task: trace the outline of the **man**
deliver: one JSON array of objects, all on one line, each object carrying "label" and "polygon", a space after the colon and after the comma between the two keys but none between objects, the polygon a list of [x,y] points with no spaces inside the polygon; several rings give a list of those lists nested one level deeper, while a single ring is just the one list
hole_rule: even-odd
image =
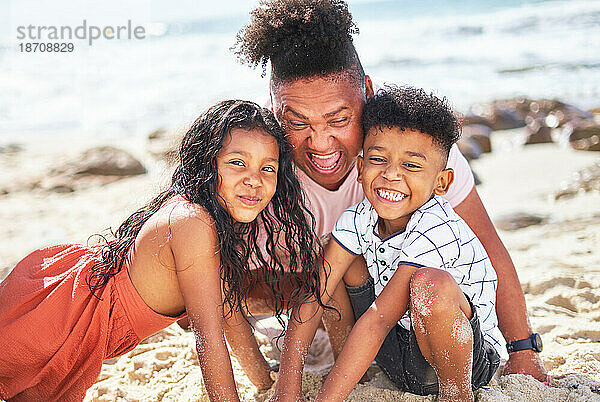
[{"label": "man", "polygon": [[[374,93],[372,80],[364,72],[350,36],[357,31],[346,4],[339,0],[274,0],[265,2],[251,13],[252,22],[237,35],[236,52],[244,62],[254,66],[271,64],[270,88],[272,108],[294,147],[294,160],[299,169],[298,174],[310,206],[317,220],[318,235],[328,234],[343,211],[365,197],[356,179],[355,161],[361,149],[363,138],[360,119],[365,100]],[[513,348],[503,374],[526,373],[541,381],[546,381],[546,372],[536,350],[535,336],[528,322],[525,300],[515,268],[490,219],[475,188],[472,173],[465,160],[454,145],[447,165],[455,170],[455,183],[446,197],[455,210],[468,224],[483,243],[498,277],[496,308],[500,328],[506,340]],[[343,312],[348,300],[344,290],[339,287],[334,296],[338,308]],[[345,324],[340,322],[337,330],[343,333],[338,343],[345,339]],[[337,353],[336,341],[332,338],[332,345]],[[328,328],[329,333],[335,333],[336,328]]]}]

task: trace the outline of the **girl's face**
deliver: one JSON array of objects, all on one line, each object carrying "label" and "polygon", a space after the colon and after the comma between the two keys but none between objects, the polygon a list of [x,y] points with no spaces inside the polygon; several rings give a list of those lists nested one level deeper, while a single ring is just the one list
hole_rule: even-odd
[{"label": "girl's face", "polygon": [[225,139],[222,147],[217,156],[217,169],[219,177],[219,182],[217,192],[219,202],[237,222],[247,223],[253,221],[262,210],[268,205],[276,190],[279,153],[276,139],[261,129],[246,130],[238,128],[233,128]]}]

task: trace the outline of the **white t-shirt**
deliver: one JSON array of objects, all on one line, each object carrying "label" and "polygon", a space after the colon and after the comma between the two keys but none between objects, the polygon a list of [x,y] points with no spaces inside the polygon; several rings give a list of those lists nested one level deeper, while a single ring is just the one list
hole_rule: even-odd
[{"label": "white t-shirt", "polygon": [[[330,233],[336,221],[347,208],[363,200],[365,196],[361,184],[357,182],[357,169],[353,168],[346,179],[338,189],[331,191],[319,185],[298,168],[296,172],[304,192],[309,208],[314,215],[317,223],[316,230],[319,236]],[[471,191],[474,185],[474,178],[469,165],[454,143],[448,157],[447,167],[454,169],[454,180],[447,193],[443,197],[449,201],[451,206],[454,207],[462,202]]]},{"label": "white t-shirt", "polygon": [[[497,280],[495,271],[482,244],[469,227],[454,211],[445,199],[435,196],[414,212],[405,230],[383,239],[378,235],[378,214],[366,198],[343,213],[332,230],[332,237],[345,249],[352,254],[363,256],[375,284],[375,293],[377,297],[389,281],[399,265],[410,265],[418,267],[431,267],[445,270],[452,275],[461,289],[469,298],[477,310],[478,316],[485,339],[493,345],[498,352],[502,353],[503,338],[498,328],[495,308]],[[402,327],[409,330],[411,325],[408,312],[398,321]]]}]

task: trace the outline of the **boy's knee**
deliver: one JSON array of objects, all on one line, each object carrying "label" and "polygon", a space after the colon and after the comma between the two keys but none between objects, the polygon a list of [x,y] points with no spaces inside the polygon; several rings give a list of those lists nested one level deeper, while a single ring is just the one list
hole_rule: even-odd
[{"label": "boy's knee", "polygon": [[454,302],[462,293],[453,277],[446,271],[434,268],[424,267],[416,271],[411,277],[410,286],[411,314],[416,314],[422,316],[438,315],[439,314],[446,315]]}]

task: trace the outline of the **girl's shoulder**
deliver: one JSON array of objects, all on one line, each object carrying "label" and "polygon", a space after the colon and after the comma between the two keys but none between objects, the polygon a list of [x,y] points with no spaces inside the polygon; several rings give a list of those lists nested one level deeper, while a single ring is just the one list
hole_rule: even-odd
[{"label": "girl's shoulder", "polygon": [[162,218],[168,219],[168,222],[172,224],[176,223],[179,224],[186,223],[189,221],[201,221],[195,223],[203,223],[214,227],[214,221],[209,213],[202,205],[193,203],[184,198],[182,195],[175,195],[175,196],[166,201],[160,208],[157,213],[161,215]]},{"label": "girl's shoulder", "polygon": [[168,239],[171,244],[185,242],[200,240],[206,245],[217,243],[217,235],[213,218],[203,206],[191,202],[180,195],[176,195],[164,203],[152,218],[152,226],[159,232],[168,233]]}]

